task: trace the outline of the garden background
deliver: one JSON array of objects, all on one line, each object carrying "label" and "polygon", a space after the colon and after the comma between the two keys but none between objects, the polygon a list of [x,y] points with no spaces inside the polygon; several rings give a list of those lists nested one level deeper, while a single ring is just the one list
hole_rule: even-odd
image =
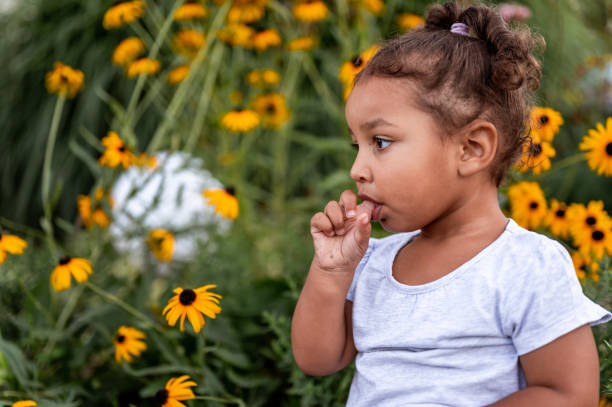
[{"label": "garden background", "polygon": [[[430,1],[376,0],[297,1],[249,0],[194,2],[163,0],[134,1],[24,0],[0,3],[0,98],[0,114],[0,406],[30,399],[42,406],[104,406],[155,405],[156,401],[189,387],[197,400],[184,402],[189,405],[306,406],[344,406],[354,368],[320,379],[304,375],[294,364],[290,344],[290,319],[312,257],[309,218],[346,189],[355,189],[348,172],[354,155],[342,111],[350,80],[372,55],[372,46],[417,26]],[[608,227],[601,243],[565,229],[552,217],[562,203],[573,204],[575,217],[590,216],[609,226],[606,208],[612,207],[612,169],[599,171],[579,147],[587,134],[612,141],[612,125],[603,128],[612,112],[610,49],[612,45],[612,0],[524,0],[508,20],[522,20],[546,39],[542,83],[535,102],[559,128],[544,138],[555,150],[530,170],[514,169],[499,198],[505,210],[523,225],[560,240],[572,252],[583,289],[590,298],[610,310],[610,260],[612,241]],[[608,405],[603,393],[612,393],[611,324],[593,327],[600,355],[602,406]],[[206,311],[204,328],[185,302],[185,292],[208,285],[216,286],[191,292]],[[184,331],[165,320],[174,311],[188,315]],[[184,387],[168,381],[187,374],[195,384]],[[374,237],[387,235],[378,225],[374,225]],[[537,214],[524,209],[539,202]]]}]

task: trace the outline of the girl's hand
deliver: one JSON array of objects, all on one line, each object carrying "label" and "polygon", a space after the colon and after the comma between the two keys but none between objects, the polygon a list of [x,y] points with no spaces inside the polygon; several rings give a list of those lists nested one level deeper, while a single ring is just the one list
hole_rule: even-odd
[{"label": "girl's hand", "polygon": [[317,264],[319,268],[328,271],[353,271],[367,250],[371,231],[370,219],[372,211],[376,205],[371,202],[365,201],[357,206],[355,193],[346,189],[342,194],[339,201],[330,201],[326,206],[323,212],[316,213],[311,219],[311,234],[313,238],[315,255],[313,263]]}]

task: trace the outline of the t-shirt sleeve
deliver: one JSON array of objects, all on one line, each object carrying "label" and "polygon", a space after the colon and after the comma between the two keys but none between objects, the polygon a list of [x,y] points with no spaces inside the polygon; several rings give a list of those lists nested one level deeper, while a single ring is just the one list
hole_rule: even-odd
[{"label": "t-shirt sleeve", "polygon": [[353,279],[351,283],[350,287],[346,296],[347,300],[353,301],[354,297],[355,287],[358,279],[362,271],[365,267],[374,249],[375,244],[378,239],[370,238],[366,252],[357,266],[354,273]]},{"label": "t-shirt sleeve", "polygon": [[543,346],[585,324],[595,325],[608,322],[612,317],[610,312],[584,295],[568,252],[558,241],[547,239],[541,243],[539,250],[529,251],[529,260],[523,270],[515,270],[512,280],[508,285],[509,290],[504,307],[504,331],[511,336],[518,355],[522,355]]}]

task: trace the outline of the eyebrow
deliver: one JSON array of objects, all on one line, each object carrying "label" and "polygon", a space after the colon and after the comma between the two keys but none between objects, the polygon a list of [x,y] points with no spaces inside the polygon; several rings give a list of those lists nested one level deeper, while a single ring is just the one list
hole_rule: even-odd
[{"label": "eyebrow", "polygon": [[[386,126],[397,127],[397,126],[381,118],[377,118],[364,123],[359,127],[363,131],[371,130],[379,126]],[[354,135],[354,134],[351,129],[347,125],[349,133],[349,134]]]}]

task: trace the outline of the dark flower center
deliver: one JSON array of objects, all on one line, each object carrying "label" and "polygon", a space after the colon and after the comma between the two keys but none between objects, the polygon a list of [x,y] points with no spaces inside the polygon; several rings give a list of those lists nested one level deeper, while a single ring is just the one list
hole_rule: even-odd
[{"label": "dark flower center", "polygon": [[592,226],[596,224],[596,218],[595,218],[591,216],[590,216],[586,219],[586,223],[590,226]]},{"label": "dark flower center", "polygon": [[605,150],[607,154],[607,155],[612,156],[612,142],[611,142],[607,144]]},{"label": "dark flower center", "polygon": [[118,0],[114,2],[113,7],[125,2],[127,1],[125,0]]},{"label": "dark flower center", "polygon": [[556,211],[555,215],[560,218],[563,218],[565,215],[565,210],[561,209],[560,209]]},{"label": "dark flower center", "polygon": [[531,202],[529,206],[531,208],[529,209],[534,209],[534,210],[538,208],[539,204],[536,202]]},{"label": "dark flower center", "polygon": [[66,256],[66,257],[61,258],[59,261],[59,265],[64,265],[68,263],[71,259],[71,258]]},{"label": "dark flower center", "polygon": [[233,196],[235,196],[235,188],[231,186],[227,187],[226,186],[225,190],[227,193]]},{"label": "dark flower center", "polygon": [[363,64],[363,60],[360,55],[358,55],[354,57],[351,62],[354,67],[357,68],[361,67]]},{"label": "dark flower center", "polygon": [[179,296],[179,300],[182,305],[187,306],[191,305],[195,300],[197,295],[196,294],[193,290],[189,289],[185,290],[183,290]]},{"label": "dark flower center", "polygon": [[68,82],[69,81],[67,76],[63,74],[60,74],[60,81],[66,83],[64,82]]},{"label": "dark flower center", "polygon": [[125,340],[125,336],[123,335],[119,335],[117,338],[117,342],[119,343],[123,343]]},{"label": "dark flower center", "polygon": [[593,240],[598,241],[599,241],[603,240],[604,236],[604,233],[600,231],[594,231],[592,234],[592,236]]},{"label": "dark flower center", "polygon": [[271,114],[275,113],[276,109],[275,105],[271,103],[266,106],[266,112]]},{"label": "dark flower center", "polygon": [[156,392],[155,397],[156,402],[160,404],[158,405],[162,405],[166,403],[168,398],[168,391],[165,389],[163,389]]},{"label": "dark flower center", "polygon": [[541,154],[543,150],[541,144],[535,143],[531,145],[530,151],[531,155],[536,157],[540,155]]},{"label": "dark flower center", "polygon": [[123,153],[124,151],[125,153],[126,148],[125,150],[125,146],[122,146],[117,150]]},{"label": "dark flower center", "polygon": [[539,118],[541,124],[545,125],[546,124],[549,122],[549,117],[545,115],[544,115]]}]

